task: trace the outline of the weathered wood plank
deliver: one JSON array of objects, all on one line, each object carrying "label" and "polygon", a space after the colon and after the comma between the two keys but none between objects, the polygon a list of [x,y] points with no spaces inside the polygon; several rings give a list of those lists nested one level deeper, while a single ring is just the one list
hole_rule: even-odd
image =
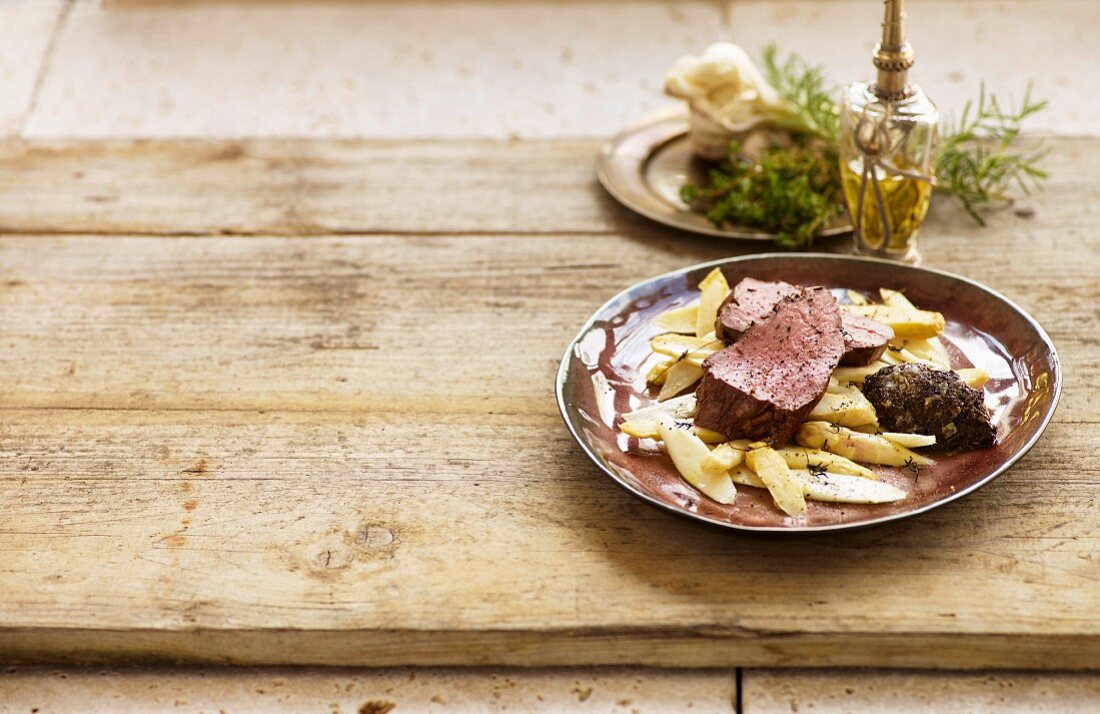
[{"label": "weathered wood plank", "polygon": [[[0,239],[0,322],[4,327],[0,366],[0,403],[4,406],[243,409],[491,411],[543,411],[563,348],[592,310],[623,287],[647,276],[728,253],[727,244],[640,232],[629,237],[555,236],[532,241],[500,236],[158,239],[113,237],[45,237]],[[938,264],[983,266],[970,271],[1031,309],[1063,348],[1069,384],[1100,388],[1100,369],[1093,356],[1092,333],[1081,327],[1096,323],[1099,296],[1092,262],[1068,260],[1053,238],[993,233],[979,246],[972,240],[929,246]],[[1067,390],[1058,418],[1097,421],[1097,406],[1086,388]],[[988,250],[1027,254],[1025,272],[1014,262],[979,261]]]},{"label": "weathered wood plank", "polygon": [[895,714],[952,714],[965,711],[971,714],[1091,714],[1100,700],[1100,676],[1094,673],[1062,673],[1008,672],[960,673],[875,670],[769,670],[749,669],[742,676],[742,700],[744,714],[786,714],[809,711],[819,714],[879,714],[886,711]]},{"label": "weathered wood plank", "polygon": [[[0,233],[290,234],[430,232],[617,232],[651,228],[649,223],[614,203],[598,186],[593,172],[599,141],[569,140],[539,142],[455,141],[273,140],[21,141],[0,142],[0,195]],[[992,230],[973,232],[970,223],[948,210],[946,224],[934,217],[925,232],[927,245],[944,232],[965,232],[967,242],[982,242],[998,230],[1059,233],[1070,245],[1095,216],[1100,170],[1093,161],[1100,139],[1049,139],[1053,151],[1046,164],[1052,174],[1047,191],[1027,201],[1038,208],[1038,218],[1027,222],[1002,213]]]},{"label": "weathered wood plank", "polygon": [[236,141],[0,142],[0,189],[7,197],[0,209],[0,233],[31,232],[193,234],[310,234],[395,232],[605,232],[624,222],[618,207],[598,190],[594,173],[595,141],[508,142],[252,140]]},{"label": "weathered wood plank", "polygon": [[[670,670],[635,668],[517,670],[513,669],[193,668],[141,668],[99,669],[18,667],[1,674],[5,695],[1,712],[129,712],[211,711],[295,713],[315,709],[322,701],[335,711],[377,711],[392,703],[395,711],[481,712],[514,709],[532,712],[560,712],[579,708],[593,712],[730,712],[735,698],[734,674],[727,670]],[[794,711],[855,714],[906,713],[952,714],[961,710],[978,714],[1091,714],[1100,695],[1100,678],[1096,674],[1005,671],[978,674],[887,670],[749,670],[743,674],[742,710],[746,714],[789,714]]]},{"label": "weathered wood plank", "polygon": [[1095,428],[1082,436],[1058,424],[1019,467],[979,494],[911,522],[817,542],[744,539],[668,516],[625,495],[590,467],[571,445],[548,406],[542,417],[504,414],[480,418],[292,413],[8,410],[0,437],[0,500],[7,505],[1,536],[0,651],[11,657],[153,656],[241,662],[564,664],[570,661],[696,665],[813,664],[825,661],[855,665],[1069,667],[1094,665],[1100,655],[1095,558],[1100,538],[1094,514],[1100,491]]},{"label": "weathered wood plank", "polygon": [[688,671],[635,668],[520,670],[512,669],[443,669],[261,668],[123,668],[106,671],[68,668],[18,667],[0,675],[4,693],[0,708],[5,714],[37,711],[45,714],[78,711],[88,714],[194,714],[223,711],[238,714],[297,714],[320,711],[371,714],[394,712],[465,714],[511,711],[550,714],[581,709],[592,714],[674,714],[688,710],[700,714],[729,714],[735,695],[735,676],[731,670]]}]

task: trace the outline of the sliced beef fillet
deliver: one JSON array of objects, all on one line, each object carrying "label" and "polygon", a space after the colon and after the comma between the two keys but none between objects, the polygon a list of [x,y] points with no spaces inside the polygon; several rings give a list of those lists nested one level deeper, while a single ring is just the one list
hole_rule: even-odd
[{"label": "sliced beef fillet", "polygon": [[967,451],[991,446],[995,440],[995,431],[984,403],[982,392],[968,386],[952,371],[934,369],[921,364],[901,364],[883,368],[866,378],[863,393],[875,407],[880,425],[887,431],[936,435],[936,448],[951,451]]},{"label": "sliced beef fillet", "polygon": [[[799,291],[798,287],[782,281],[768,282],[749,277],[742,280],[735,286],[719,310],[715,328],[716,336],[726,343],[735,342],[745,330],[771,313],[778,301]],[[841,311],[846,352],[840,364],[852,366],[863,366],[873,362],[881,356],[894,334],[890,327],[871,319]]]},{"label": "sliced beef fillet", "polygon": [[895,336],[891,327],[867,317],[842,311],[842,328],[844,335],[846,352],[841,361],[842,366],[866,366],[877,360],[885,351],[889,342]]},{"label": "sliced beef fillet", "polygon": [[697,393],[696,425],[723,433],[729,438],[746,438],[769,441],[778,447],[784,445],[826,390],[831,375],[844,353],[840,311],[835,297],[825,288],[802,289],[781,299],[768,315],[746,330],[733,345],[710,356],[704,363],[704,375]]},{"label": "sliced beef fillet", "polygon": [[782,281],[769,282],[747,277],[735,285],[719,310],[715,328],[716,337],[726,343],[733,343],[752,325],[772,313],[778,302],[784,297],[797,293],[801,288]]}]

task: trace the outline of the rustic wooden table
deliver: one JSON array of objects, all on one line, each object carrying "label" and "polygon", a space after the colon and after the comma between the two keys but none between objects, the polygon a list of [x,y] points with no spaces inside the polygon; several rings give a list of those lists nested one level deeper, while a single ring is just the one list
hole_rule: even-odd
[{"label": "rustic wooden table", "polygon": [[[655,80],[671,58],[728,34],[755,51],[773,39],[823,61],[842,80],[866,73],[866,50],[840,52],[833,38],[876,27],[859,3],[776,1],[307,3],[22,0],[4,5],[0,33],[0,343],[0,712],[50,711],[396,711],[816,712],[1095,711],[1100,692],[1100,665],[1100,516],[1100,366],[1095,357],[1100,316],[1100,138],[1053,139],[1048,189],[1024,203],[1035,215],[1000,211],[980,230],[949,204],[936,205],[921,240],[927,264],[979,279],[1025,306],[1051,333],[1065,365],[1065,395],[1049,431],[1019,466],[970,498],[905,523],[841,536],[791,539],[742,537],[689,523],[642,504],[603,478],[573,444],[557,416],[551,384],[563,348],[592,310],[624,286],[662,271],[763,247],[678,234],[635,217],[605,196],[592,176],[598,141],[562,138],[605,136],[661,101]],[[1095,55],[1096,4],[1064,0],[996,2],[927,0],[912,22],[922,81],[944,107],[958,107],[981,76],[1010,91],[1031,78],[1054,105],[1035,125],[1064,134],[1096,134],[1097,101],[1080,64]],[[185,662],[183,670],[130,668],[132,662]],[[356,666],[243,669],[236,664]]]},{"label": "rustic wooden table", "polygon": [[[1002,212],[980,231],[949,206],[938,205],[922,244],[928,263],[986,282],[1032,310],[1062,351],[1067,387],[1055,420],[1034,451],[1006,476],[961,502],[908,522],[846,535],[799,539],[741,537],[672,517],[622,493],[583,458],[560,423],[551,389],[562,348],[593,309],[621,287],[651,274],[760,246],[696,238],[649,225],[608,200],[591,178],[595,142],[10,142],[2,148],[0,306],[4,349],[0,354],[0,500],[7,510],[0,531],[0,650],[16,660],[180,659],[220,663],[541,665],[588,664],[1091,668],[1100,664],[1100,592],[1097,567],[1098,369],[1094,353],[1099,299],[1095,140],[1055,140],[1051,184],[1032,201],[1033,219]],[[444,177],[449,187],[425,206],[420,188],[425,176]]]}]

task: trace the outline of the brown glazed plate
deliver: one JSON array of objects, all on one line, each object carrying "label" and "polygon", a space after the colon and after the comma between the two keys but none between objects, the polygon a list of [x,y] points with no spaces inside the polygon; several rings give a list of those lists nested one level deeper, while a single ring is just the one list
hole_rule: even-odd
[{"label": "brown glazed plate", "polygon": [[[871,258],[830,255],[765,254],[716,261],[679,270],[638,283],[611,299],[594,314],[566,350],[558,373],[556,389],[559,407],[567,426],[585,453],[601,470],[633,494],[653,504],[685,516],[736,530],[798,532],[833,531],[879,524],[922,513],[975,491],[1007,470],[1034,445],[1053,415],[1061,390],[1061,370],[1054,344],[1034,319],[1010,300],[985,286],[949,273]],[[714,267],[721,267],[731,286],[745,277],[860,291],[876,299],[880,286],[902,291],[920,308],[942,312],[947,324],[941,340],[950,353],[953,368],[980,367],[991,375],[985,389],[985,403],[993,412],[998,442],[988,449],[958,454],[930,453],[937,463],[914,475],[902,469],[874,467],[884,480],[908,491],[908,498],[894,503],[867,505],[809,502],[806,517],[795,520],[778,510],[765,490],[740,485],[734,505],[717,504],[686,483],[653,441],[631,438],[616,429],[621,416],[656,401],[644,382],[651,361],[649,340],[662,331],[651,324],[654,316],[696,299],[698,282]]]}]

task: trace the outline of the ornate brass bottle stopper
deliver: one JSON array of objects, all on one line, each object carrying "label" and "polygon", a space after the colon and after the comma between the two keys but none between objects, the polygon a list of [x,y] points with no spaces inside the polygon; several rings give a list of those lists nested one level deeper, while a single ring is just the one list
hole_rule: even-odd
[{"label": "ornate brass bottle stopper", "polygon": [[908,70],[914,65],[914,53],[905,36],[904,21],[906,17],[903,0],[885,0],[885,16],[882,26],[882,39],[875,47],[873,63],[877,70],[876,82],[874,88],[876,94],[887,101],[894,101],[904,98],[909,90],[908,81]]},{"label": "ornate brass bottle stopper", "polygon": [[914,54],[905,34],[904,0],[886,0],[881,39],[872,58],[877,71],[874,83],[858,82],[850,85],[842,95],[839,140],[840,170],[846,200],[855,231],[856,252],[916,262],[920,260],[915,245],[916,234],[927,212],[934,182],[934,152],[938,114],[936,108],[919,87],[908,82],[908,72],[914,62]]}]

